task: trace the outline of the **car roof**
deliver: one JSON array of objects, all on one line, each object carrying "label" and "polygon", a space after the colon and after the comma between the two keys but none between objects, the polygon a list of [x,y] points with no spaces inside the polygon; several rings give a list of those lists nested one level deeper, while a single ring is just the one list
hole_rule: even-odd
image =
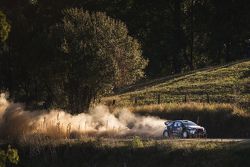
[{"label": "car roof", "polygon": [[187,120],[176,120],[172,122],[177,122],[186,123],[190,122],[195,123],[193,121]]},{"label": "car roof", "polygon": [[175,122],[193,122],[189,120],[168,120],[170,121],[166,121],[170,123]]},{"label": "car roof", "polygon": [[[171,124],[175,122],[179,122],[184,123],[191,122],[193,121],[187,120],[170,120],[172,121],[167,121],[168,124]],[[193,122],[193,123],[194,123],[195,122]]]},{"label": "car roof", "polygon": [[188,120],[175,120],[175,122],[179,121],[180,122],[192,122]]}]

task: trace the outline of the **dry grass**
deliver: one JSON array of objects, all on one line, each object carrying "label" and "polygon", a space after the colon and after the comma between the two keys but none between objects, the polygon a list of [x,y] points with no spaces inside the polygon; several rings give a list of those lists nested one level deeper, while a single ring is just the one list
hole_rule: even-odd
[{"label": "dry grass", "polygon": [[[191,102],[189,103],[174,103],[158,104],[146,105],[131,107],[132,111],[135,112],[141,111],[150,112],[158,111],[165,112],[177,112],[183,110],[190,110],[198,112],[209,111],[213,112],[218,111],[226,111],[233,112],[234,110],[234,106],[230,104],[222,103],[219,104],[217,103],[210,104],[206,103],[201,103]],[[238,110],[237,108],[237,112],[240,112],[239,108]]]},{"label": "dry grass", "polygon": [[[158,141],[137,139],[133,141],[118,141],[99,139],[88,139],[90,140],[64,141],[57,141],[57,143],[48,143],[37,148],[32,145],[19,145],[18,148],[21,157],[20,166],[35,166],[39,167],[46,166],[50,167],[65,166],[75,167],[76,166],[103,166],[107,167],[114,166],[133,166],[135,167],[143,165],[148,167],[153,166],[170,166],[174,167],[179,166],[198,166],[202,167],[217,166],[249,166],[250,163],[249,158],[250,153],[249,148],[250,143],[224,142],[213,142],[191,141]],[[241,165],[243,161],[245,165]]]},{"label": "dry grass", "polygon": [[234,114],[244,116],[250,116],[250,114],[248,113],[243,109],[236,106],[232,104],[226,103],[201,103],[192,102],[188,103],[174,103],[158,104],[144,105],[138,106],[134,106],[130,107],[130,110],[135,113],[145,112],[146,113],[163,112],[175,112],[179,113],[183,111],[188,111],[197,112],[198,115],[200,111],[201,112],[218,112],[230,114]]},{"label": "dry grass", "polygon": [[158,102],[157,95],[160,94],[161,98],[160,99],[161,103],[181,103],[185,101],[190,102],[199,102],[203,103],[208,101],[207,92],[209,96],[209,101],[212,103],[228,103],[233,104],[244,107],[249,111],[250,103],[250,61],[247,60],[242,62],[226,66],[219,67],[214,69],[209,69],[171,78],[162,82],[155,82],[155,83],[140,87],[135,85],[136,88],[122,94],[116,94],[112,96],[103,98],[102,102],[106,104],[111,105],[114,99],[116,101],[115,105],[120,106],[125,106],[134,105],[135,101],[135,98],[137,98],[137,105],[157,104]]},{"label": "dry grass", "polygon": [[208,137],[219,138],[250,138],[250,113],[245,111],[242,109],[235,106],[231,104],[224,104],[226,103],[221,104],[213,103],[215,104],[199,103],[191,103],[173,103],[157,105],[150,105],[138,106],[130,107],[130,111],[140,115],[149,116],[155,116],[167,120],[175,120],[182,119],[189,120],[193,121],[206,128],[208,133]]}]

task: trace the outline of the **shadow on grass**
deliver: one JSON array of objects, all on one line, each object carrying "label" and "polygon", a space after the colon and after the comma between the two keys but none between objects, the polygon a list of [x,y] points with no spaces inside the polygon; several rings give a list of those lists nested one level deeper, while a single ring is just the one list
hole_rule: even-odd
[{"label": "shadow on grass", "polygon": [[163,167],[167,166],[172,167],[186,166],[191,167],[209,167],[214,166],[219,167],[230,166],[234,167],[239,166],[244,167],[250,165],[250,143],[230,144],[220,146],[220,143],[214,148],[210,148],[209,145],[200,149],[190,147],[178,148],[171,148],[171,145],[157,144],[150,146],[139,148],[131,148],[129,145],[116,147],[104,146],[96,145],[96,143],[79,143],[77,144],[68,144],[53,146],[45,146],[38,152],[32,152],[32,149],[26,146],[19,148],[21,155],[21,162],[20,166],[53,167],[77,167],[81,166],[92,167],[142,167],[153,167],[151,166]]}]

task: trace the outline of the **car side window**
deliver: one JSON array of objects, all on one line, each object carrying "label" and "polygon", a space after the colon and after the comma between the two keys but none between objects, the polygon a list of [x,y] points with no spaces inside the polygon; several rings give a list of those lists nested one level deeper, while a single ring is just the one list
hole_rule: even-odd
[{"label": "car side window", "polygon": [[182,124],[183,123],[179,122],[179,127],[182,128]]},{"label": "car side window", "polygon": [[174,127],[179,127],[179,122],[175,122],[174,125]]},{"label": "car side window", "polygon": [[174,127],[178,127],[176,128],[182,127],[181,122],[175,122],[174,125]]}]

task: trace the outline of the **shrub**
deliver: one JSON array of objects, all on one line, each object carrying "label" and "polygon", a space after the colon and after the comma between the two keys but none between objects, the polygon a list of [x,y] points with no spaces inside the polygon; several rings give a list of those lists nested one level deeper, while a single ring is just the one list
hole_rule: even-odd
[{"label": "shrub", "polygon": [[143,148],[144,146],[144,145],[140,137],[139,136],[135,136],[131,142],[130,145],[131,148]]},{"label": "shrub", "polygon": [[5,14],[1,11],[0,12],[0,42],[4,42],[8,37],[8,33],[10,32],[10,27],[11,27],[7,21]]},{"label": "shrub", "polygon": [[1,150],[0,148],[0,167],[5,167],[7,162],[7,161],[13,164],[17,164],[19,160],[19,158],[18,151],[15,149],[11,148],[11,146],[8,146],[8,147],[7,151]]}]

